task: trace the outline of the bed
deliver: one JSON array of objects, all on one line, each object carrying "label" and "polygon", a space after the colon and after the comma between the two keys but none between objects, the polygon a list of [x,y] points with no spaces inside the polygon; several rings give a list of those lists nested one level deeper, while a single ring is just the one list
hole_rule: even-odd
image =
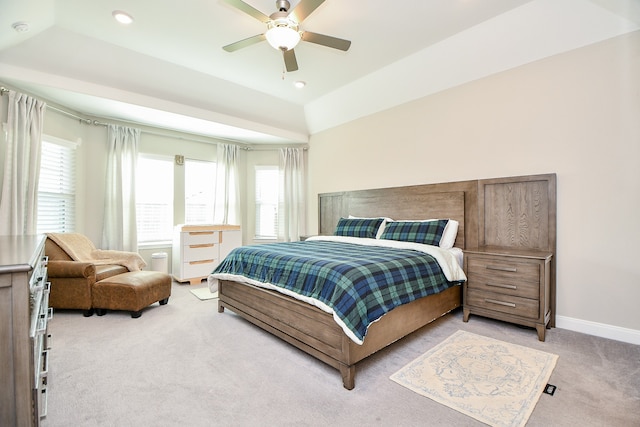
[{"label": "bed", "polygon": [[[317,307],[284,294],[240,281],[218,280],[217,287],[219,297],[218,311],[223,312],[226,308],[340,371],[344,387],[350,390],[355,387],[355,365],[359,361],[460,306],[461,302],[461,286],[452,286],[443,291],[397,307],[369,326],[363,343],[359,344],[353,341],[334,320],[333,316]],[[396,220],[410,220],[440,218],[451,219],[459,223],[454,246],[463,249],[469,242],[473,245],[478,237],[468,231],[477,225],[477,185],[472,181],[444,184],[426,185],[320,194],[318,198],[320,235],[332,235],[340,219],[350,217],[387,217]]]},{"label": "bed", "polygon": [[[355,368],[357,363],[363,359],[461,306],[462,291],[458,279],[436,292],[399,305],[368,325],[363,340],[354,339],[335,318],[335,313],[328,313],[325,308],[288,294],[281,289],[272,288],[236,275],[218,275],[209,275],[210,289],[219,291],[218,311],[222,313],[227,309],[340,371],[344,388],[350,390],[355,387]],[[447,219],[455,221],[458,225],[453,246],[462,250],[478,247],[480,217],[478,199],[479,180],[331,193],[323,193],[318,196],[319,224],[319,236],[333,236],[341,220],[349,218],[390,218],[396,221],[436,219]],[[306,239],[311,243],[316,242],[318,238]]]}]

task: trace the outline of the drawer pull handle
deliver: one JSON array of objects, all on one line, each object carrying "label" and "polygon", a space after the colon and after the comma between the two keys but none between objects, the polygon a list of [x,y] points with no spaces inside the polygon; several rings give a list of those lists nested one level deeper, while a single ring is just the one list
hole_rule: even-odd
[{"label": "drawer pull handle", "polygon": [[486,269],[493,270],[511,272],[517,272],[517,268],[516,267],[500,266],[492,265],[488,265],[487,264]]},{"label": "drawer pull handle", "polygon": [[193,261],[189,262],[190,265],[205,264],[209,263],[213,263],[215,261],[212,259],[208,259],[210,260],[205,260]]},{"label": "drawer pull handle", "polygon": [[42,360],[39,374],[40,378],[44,378],[47,377],[49,369],[49,350],[45,350],[43,351],[42,352]]},{"label": "drawer pull handle", "polygon": [[189,232],[189,235],[212,235],[215,233],[212,231],[204,231],[200,232]]},{"label": "drawer pull handle", "polygon": [[506,289],[517,290],[517,286],[515,285],[502,284],[490,283],[486,283],[486,286],[493,287],[503,288]]},{"label": "drawer pull handle", "polygon": [[47,416],[48,410],[48,391],[47,387],[43,387],[41,391],[42,395],[43,395],[42,400],[44,403],[41,410],[40,414],[40,418],[44,418]]},{"label": "drawer pull handle", "polygon": [[485,302],[490,303],[501,305],[513,308],[517,307],[516,306],[516,304],[514,303],[505,302],[487,298],[486,297]]},{"label": "drawer pull handle", "polygon": [[189,245],[189,248],[201,248],[212,247],[215,245],[212,243],[208,243],[210,244],[203,244]]}]

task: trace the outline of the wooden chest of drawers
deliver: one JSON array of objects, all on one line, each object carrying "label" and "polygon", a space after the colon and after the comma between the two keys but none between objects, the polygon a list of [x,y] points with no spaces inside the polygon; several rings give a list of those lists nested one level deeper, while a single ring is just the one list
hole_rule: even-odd
[{"label": "wooden chest of drawers", "polygon": [[47,409],[48,356],[50,344],[48,329],[48,322],[54,312],[48,307],[49,283],[47,279],[47,259],[44,254],[45,236],[25,235],[27,236],[0,236],[0,426],[39,426],[41,418],[45,418]]},{"label": "wooden chest of drawers", "polygon": [[549,323],[551,315],[550,272],[551,253],[534,251],[520,251],[512,249],[500,249],[482,248],[474,251],[465,251],[464,261],[466,274],[468,279],[463,288],[463,320],[467,323],[470,313],[537,328],[539,341],[545,341],[545,330]]}]

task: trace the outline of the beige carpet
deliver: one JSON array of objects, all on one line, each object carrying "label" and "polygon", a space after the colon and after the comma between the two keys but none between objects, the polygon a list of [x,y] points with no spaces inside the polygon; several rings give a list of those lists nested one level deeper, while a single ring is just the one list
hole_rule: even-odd
[{"label": "beige carpet", "polygon": [[550,377],[558,359],[556,355],[463,331],[458,331],[448,338],[391,376],[392,380],[413,391],[492,426],[524,426],[532,412]]},{"label": "beige carpet", "polygon": [[218,298],[218,292],[211,293],[208,288],[209,287],[205,287],[201,288],[198,288],[190,290],[191,293],[201,300],[207,300],[211,299]]}]

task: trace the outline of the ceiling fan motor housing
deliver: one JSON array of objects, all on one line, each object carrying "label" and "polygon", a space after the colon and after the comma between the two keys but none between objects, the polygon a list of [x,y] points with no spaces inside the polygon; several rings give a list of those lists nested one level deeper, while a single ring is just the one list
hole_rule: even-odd
[{"label": "ceiling fan motor housing", "polygon": [[276,0],[276,9],[280,12],[288,12],[288,11],[290,8],[290,2],[287,0]]}]

